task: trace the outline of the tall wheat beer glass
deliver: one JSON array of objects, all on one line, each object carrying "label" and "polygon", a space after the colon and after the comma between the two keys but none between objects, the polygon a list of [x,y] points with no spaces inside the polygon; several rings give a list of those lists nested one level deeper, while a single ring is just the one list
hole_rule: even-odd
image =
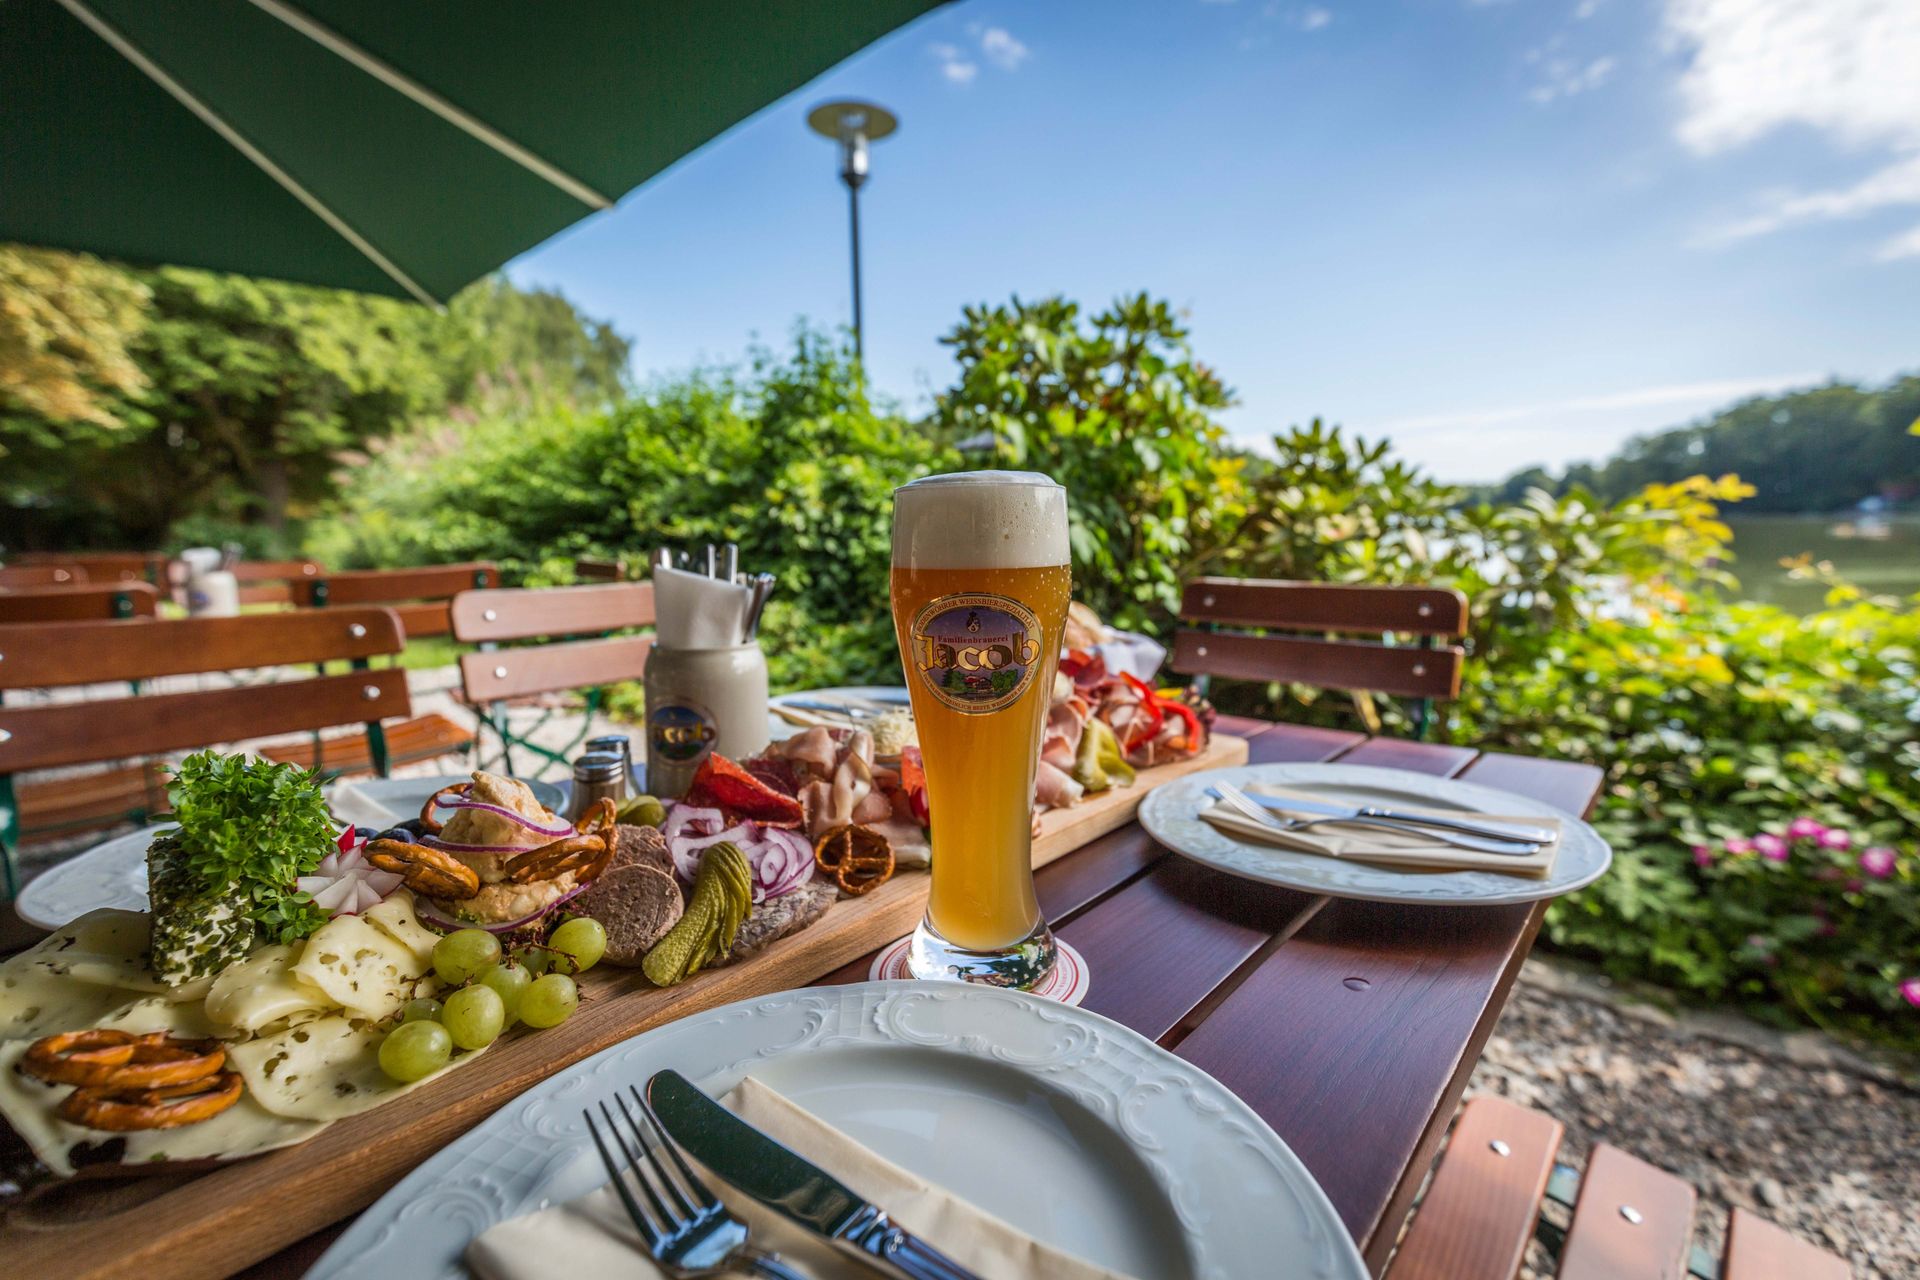
[{"label": "tall wheat beer glass", "polygon": [[983,471],[928,477],[895,490],[891,594],[895,623],[925,766],[931,821],[932,868],[928,910],[909,949],[909,968],[918,978],[954,978],[1024,989],[1052,971],[1056,946],[1036,899],[1030,857],[1034,779],[1070,594],[1066,491],[1045,475]]}]

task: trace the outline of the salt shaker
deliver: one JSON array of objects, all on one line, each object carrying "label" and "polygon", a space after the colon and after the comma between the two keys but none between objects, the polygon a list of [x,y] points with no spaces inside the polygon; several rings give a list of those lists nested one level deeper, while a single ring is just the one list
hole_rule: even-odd
[{"label": "salt shaker", "polygon": [[591,752],[580,757],[574,762],[572,791],[565,816],[567,821],[576,823],[603,797],[611,799],[617,810],[627,797],[627,763],[618,752]]}]

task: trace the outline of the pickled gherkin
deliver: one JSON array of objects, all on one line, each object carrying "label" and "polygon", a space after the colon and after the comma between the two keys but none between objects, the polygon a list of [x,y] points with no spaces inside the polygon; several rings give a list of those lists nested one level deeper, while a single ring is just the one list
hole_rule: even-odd
[{"label": "pickled gherkin", "polygon": [[645,955],[641,970],[657,987],[676,985],[731,950],[739,930],[751,912],[751,868],[742,852],[729,841],[710,846],[703,857],[682,919]]}]

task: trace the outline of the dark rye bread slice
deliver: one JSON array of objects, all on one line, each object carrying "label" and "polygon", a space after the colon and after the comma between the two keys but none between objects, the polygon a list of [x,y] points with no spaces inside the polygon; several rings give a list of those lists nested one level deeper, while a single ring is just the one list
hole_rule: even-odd
[{"label": "dark rye bread slice", "polygon": [[681,890],[672,876],[651,863],[637,860],[608,868],[587,890],[567,904],[569,910],[589,916],[601,923],[608,936],[604,961],[619,966],[638,966],[649,949],[679,920],[685,908]]},{"label": "dark rye bread slice", "polygon": [[776,941],[811,925],[832,905],[838,894],[833,883],[816,876],[792,892],[755,905],[749,919],[742,924],[733,946],[726,957],[716,963],[715,967],[736,962],[757,953]]}]

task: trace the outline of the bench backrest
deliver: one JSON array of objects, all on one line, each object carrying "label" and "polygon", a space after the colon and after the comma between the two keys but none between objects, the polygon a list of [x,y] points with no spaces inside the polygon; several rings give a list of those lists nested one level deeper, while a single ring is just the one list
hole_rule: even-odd
[{"label": "bench backrest", "polygon": [[324,577],[325,569],[318,563],[308,559],[278,561],[241,561],[231,568],[238,585],[238,599],[241,604],[292,604],[299,600],[303,583]]},{"label": "bench backrest", "polygon": [[0,624],[72,622],[154,617],[161,594],[156,587],[146,582],[127,580],[109,582],[33,587],[0,592]]},{"label": "bench backrest", "polygon": [[393,607],[409,639],[449,634],[448,602],[462,591],[499,586],[498,568],[488,561],[387,570],[347,571],[321,575],[295,585],[295,603],[316,607],[361,604]]},{"label": "bench backrest", "polygon": [[78,564],[50,564],[0,565],[0,588],[18,588],[63,585],[81,585],[89,581],[86,569]]},{"label": "bench backrest", "polygon": [[575,575],[580,583],[612,583],[626,581],[628,577],[627,566],[624,560],[608,560],[592,558],[577,558],[574,563]]},{"label": "bench backrest", "polygon": [[[0,705],[0,776],[30,769],[109,761],[268,736],[407,716],[411,706],[403,670],[355,670],[346,674],[183,692],[82,700],[58,699],[26,705]],[[343,659],[362,665],[372,656],[398,654],[405,644],[399,621],[391,609],[355,608],[335,611],[128,622],[88,622],[0,626],[0,691],[98,684],[253,668],[315,665]]]},{"label": "bench backrest", "polygon": [[[1458,695],[1464,650],[1435,641],[1463,637],[1467,628],[1467,601],[1457,590],[1419,586],[1366,586],[1208,577],[1191,581],[1184,587],[1181,615],[1185,623],[1177,632],[1172,666],[1184,673],[1376,692],[1418,698],[1450,698]],[[1393,645],[1342,638],[1357,635],[1413,637],[1417,643]]]},{"label": "bench backrest", "polygon": [[568,587],[467,591],[454,598],[450,611],[453,636],[463,643],[492,644],[540,639],[547,643],[463,654],[460,661],[466,699],[476,705],[533,694],[600,686],[642,676],[652,637],[568,639],[646,627],[655,621],[653,587],[643,582]]},{"label": "bench backrest", "polygon": [[50,565],[79,566],[87,571],[87,582],[100,583],[119,581],[165,583],[169,558],[157,552],[19,552],[8,557],[9,564],[24,566]]}]

